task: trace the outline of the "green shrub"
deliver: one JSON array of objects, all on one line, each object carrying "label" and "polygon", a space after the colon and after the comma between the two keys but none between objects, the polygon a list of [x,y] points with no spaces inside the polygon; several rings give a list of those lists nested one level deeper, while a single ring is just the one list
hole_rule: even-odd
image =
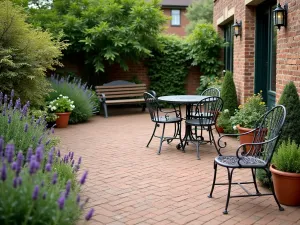
[{"label": "green shrub", "polygon": [[227,71],[226,71],[223,82],[221,88],[221,98],[222,98],[224,103],[223,108],[229,110],[231,116],[233,115],[235,111],[238,107],[237,97],[235,84],[233,79],[233,75],[231,72]]},{"label": "green shrub", "polygon": [[224,133],[229,134],[235,133],[235,132],[231,123],[230,119],[231,115],[230,117],[230,111],[228,109],[224,109],[223,112],[221,112],[217,119],[217,124],[218,126],[223,128],[224,129]]},{"label": "green shrub", "polygon": [[293,82],[289,82],[285,87],[281,96],[278,103],[283,105],[286,107],[287,113],[286,119],[281,136],[281,140],[283,140],[287,141],[289,138],[294,141],[299,145],[300,143],[300,122],[299,118],[300,112],[300,105],[299,96],[296,88]]},{"label": "green shrub", "polygon": [[276,168],[277,169],[284,172],[299,173],[300,173],[300,149],[298,145],[297,145],[295,141],[287,140],[289,141],[283,141],[277,150],[274,154],[272,161]]},{"label": "green shrub", "polygon": [[58,58],[62,56],[61,50],[67,46],[60,42],[54,40],[50,34],[33,28],[32,26],[25,22],[26,16],[19,7],[14,6],[9,0],[0,1],[0,68],[0,90],[5,93],[9,93],[10,89],[14,89],[16,97],[22,97],[23,100],[29,100],[33,106],[42,104],[45,96],[50,89],[50,85],[45,76],[46,71],[60,64]]},{"label": "green shrub", "polygon": [[80,79],[78,80],[69,81],[69,78],[66,79],[53,76],[51,76],[51,84],[54,91],[49,93],[48,101],[54,100],[61,94],[70,98],[74,103],[75,107],[70,116],[69,123],[74,124],[87,121],[93,114],[94,107],[95,101],[90,98],[94,95],[93,94],[86,84],[82,84]]},{"label": "green shrub", "polygon": [[200,85],[197,89],[197,93],[200,94],[205,90],[209,88],[216,88],[220,90],[221,90],[222,84],[223,84],[224,76],[218,76],[212,75],[210,76],[200,76]]},{"label": "green shrub", "polygon": [[[0,162],[1,173],[0,184],[0,224],[6,225],[15,224],[32,224],[41,225],[45,224],[64,225],[75,225],[81,213],[81,209],[84,204],[79,198],[80,185],[84,184],[87,173],[85,172],[79,183],[75,181],[76,177],[73,169],[80,167],[73,162],[74,153],[71,153],[62,160],[58,156],[54,148],[50,150],[48,157],[44,157],[43,148],[41,145],[35,150],[35,154],[32,152],[26,156],[20,151],[15,159],[12,157],[14,150],[14,145],[8,144],[5,150],[6,154],[2,158]],[[0,143],[4,145],[3,139],[0,139]]]},{"label": "green shrub", "polygon": [[13,102],[14,91],[13,90],[10,97],[3,95],[0,91],[0,110],[2,115],[0,117],[0,135],[4,138],[5,142],[13,142],[17,150],[22,150],[26,154],[28,148],[31,147],[36,148],[40,144],[46,145],[46,149],[48,150],[53,146],[57,144],[57,140],[52,139],[49,131],[45,129],[46,123],[43,116],[37,119],[28,115],[29,107],[29,102],[22,106],[20,98],[16,100],[15,105]]},{"label": "green shrub", "polygon": [[162,35],[159,41],[162,47],[153,52],[153,57],[147,61],[148,70],[148,74],[150,79],[150,89],[155,91],[158,96],[167,95],[176,95],[185,94],[185,80],[188,73],[188,68],[189,66],[186,60],[186,43],[181,39],[175,36],[170,36]]}]

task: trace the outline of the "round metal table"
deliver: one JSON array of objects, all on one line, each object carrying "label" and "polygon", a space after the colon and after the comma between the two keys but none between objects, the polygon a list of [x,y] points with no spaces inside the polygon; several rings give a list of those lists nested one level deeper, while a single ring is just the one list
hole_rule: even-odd
[{"label": "round metal table", "polygon": [[194,95],[173,95],[169,96],[164,96],[158,97],[158,100],[164,102],[176,104],[187,104],[185,105],[195,104],[204,99],[205,98],[209,97],[211,96]]}]

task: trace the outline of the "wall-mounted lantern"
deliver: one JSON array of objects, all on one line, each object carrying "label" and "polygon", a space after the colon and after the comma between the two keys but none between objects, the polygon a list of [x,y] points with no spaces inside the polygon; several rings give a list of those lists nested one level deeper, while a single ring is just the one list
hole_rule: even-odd
[{"label": "wall-mounted lantern", "polygon": [[286,27],[287,23],[287,10],[288,6],[289,5],[285,4],[283,9],[280,4],[279,2],[278,4],[274,11],[273,10],[274,22],[274,26],[277,26],[280,31],[281,26],[282,26]]},{"label": "wall-mounted lantern", "polygon": [[241,27],[242,25],[242,21],[238,22],[236,19],[236,21],[232,26],[234,29],[234,34],[236,37],[241,36],[241,31],[242,31]]}]

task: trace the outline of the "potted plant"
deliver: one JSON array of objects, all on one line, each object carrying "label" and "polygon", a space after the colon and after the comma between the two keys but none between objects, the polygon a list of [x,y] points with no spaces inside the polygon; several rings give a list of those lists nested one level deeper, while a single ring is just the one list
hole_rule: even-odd
[{"label": "potted plant", "polygon": [[[255,126],[260,117],[265,113],[267,108],[266,107],[265,103],[263,100],[261,93],[259,93],[247,98],[246,102],[238,107],[239,109],[235,111],[234,116],[231,117],[230,120],[232,124],[234,129],[237,129],[240,134],[245,133],[255,128]],[[252,143],[254,136],[255,132],[246,135],[240,136],[240,144],[248,143]],[[246,149],[247,149],[251,148],[248,145]]]},{"label": "potted plant", "polygon": [[300,204],[300,148],[295,141],[287,140],[289,141],[283,141],[274,155],[270,169],[272,175],[274,187],[275,192],[278,199],[281,204],[292,206],[299,206]]},{"label": "potted plant", "polygon": [[229,133],[234,133],[234,131],[231,124],[230,120],[231,114],[230,116],[230,111],[227,109],[220,113],[217,119],[217,123],[216,128],[217,129],[219,133],[226,133],[231,134]]},{"label": "potted plant", "polygon": [[73,104],[74,102],[70,100],[68,96],[63,96],[61,93],[57,98],[49,103],[48,107],[50,111],[55,113],[58,117],[56,120],[56,127],[60,128],[64,128],[67,127],[70,115],[72,111],[75,107]]}]

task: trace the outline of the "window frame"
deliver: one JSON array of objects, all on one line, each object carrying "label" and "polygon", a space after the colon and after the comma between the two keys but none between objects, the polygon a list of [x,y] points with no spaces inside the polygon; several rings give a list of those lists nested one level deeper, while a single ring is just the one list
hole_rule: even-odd
[{"label": "window frame", "polygon": [[[171,17],[171,21],[170,25],[173,27],[180,27],[181,25],[181,9],[173,8],[175,9],[171,9],[170,11]],[[173,11],[179,11],[179,15],[175,15],[178,16],[179,16],[179,24],[173,24]]]}]

